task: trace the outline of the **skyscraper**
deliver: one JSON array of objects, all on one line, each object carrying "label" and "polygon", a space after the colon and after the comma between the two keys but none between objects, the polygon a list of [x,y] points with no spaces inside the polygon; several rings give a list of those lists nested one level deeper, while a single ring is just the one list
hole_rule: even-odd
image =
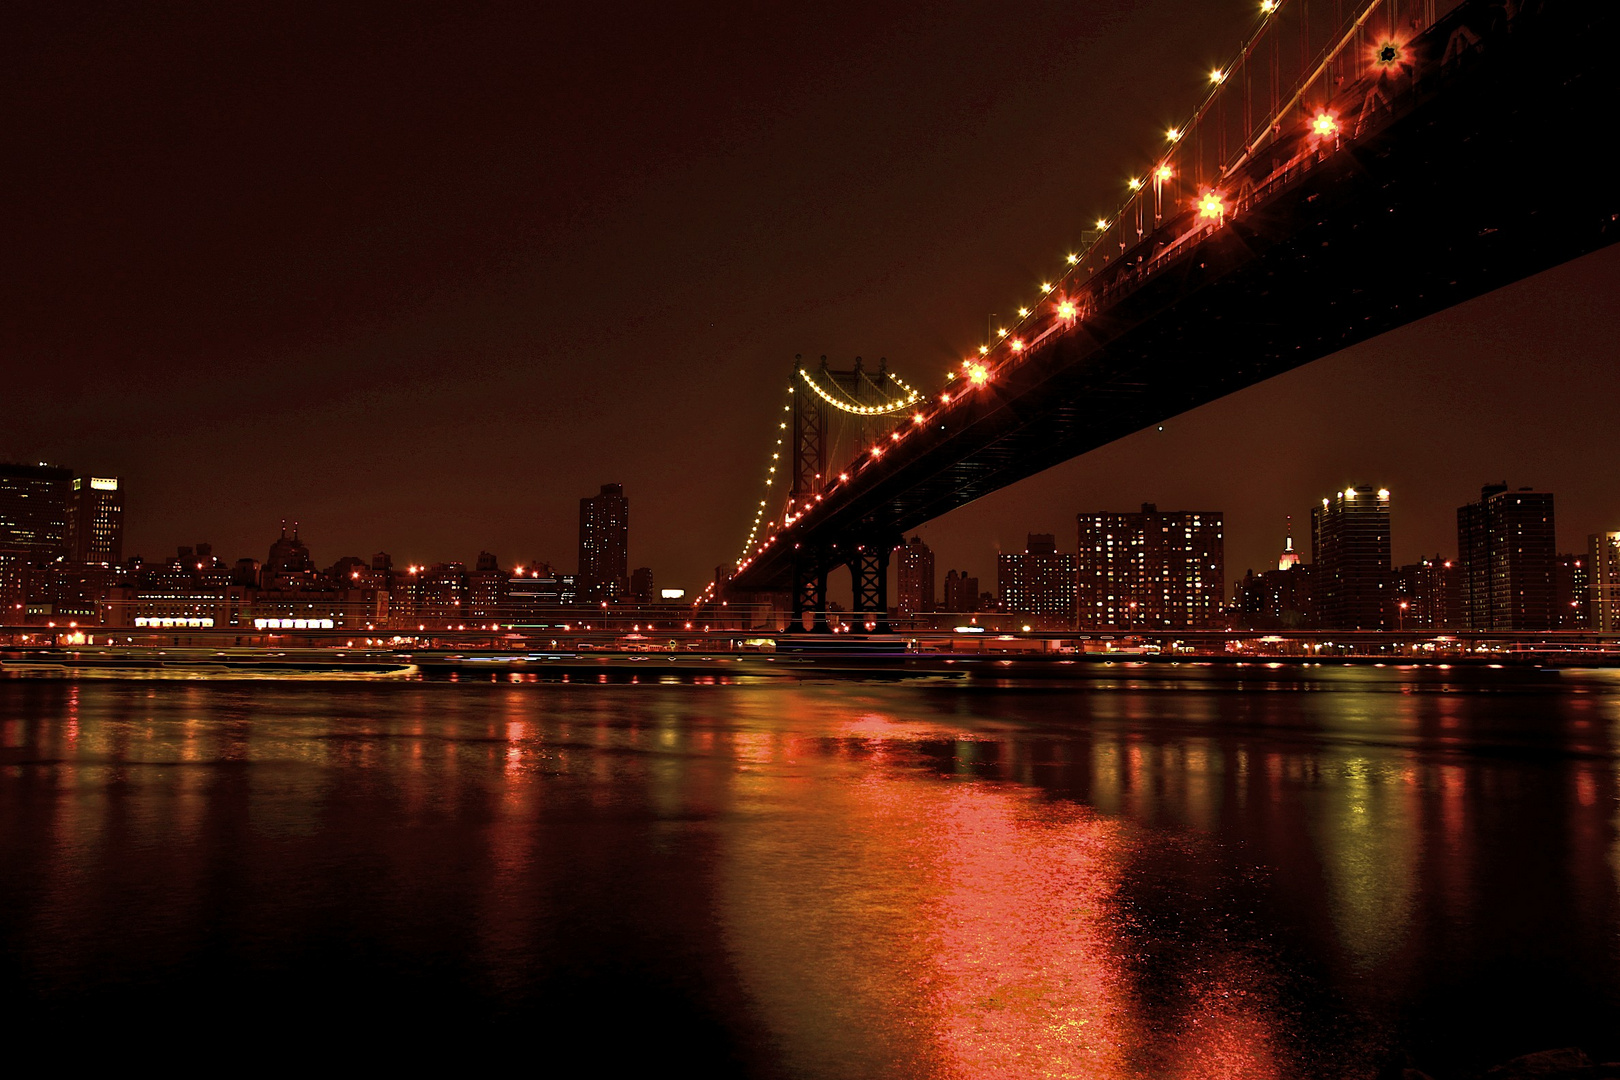
[{"label": "skyscraper", "polygon": [[68,499],[72,477],[71,470],[43,465],[31,466],[0,463],[0,623],[23,621],[30,572],[65,557],[68,553]]},{"label": "skyscraper", "polygon": [[1079,629],[1194,629],[1216,624],[1225,595],[1223,514],[1211,511],[1160,511],[1149,502],[1138,512],[1090,512],[1078,514],[1077,603]]},{"label": "skyscraper", "polygon": [[1318,620],[1324,628],[1376,630],[1394,626],[1390,558],[1390,491],[1365,485],[1334,492],[1312,511],[1312,543],[1316,569],[1313,591]]},{"label": "skyscraper", "polygon": [[1548,630],[1554,628],[1557,557],[1552,494],[1527,488],[1510,491],[1505,483],[1483,486],[1480,500],[1457,510],[1459,561],[1467,626],[1477,630]]},{"label": "skyscraper", "polygon": [[22,553],[29,562],[41,564],[68,556],[69,502],[73,479],[71,470],[43,465],[0,464],[0,548]]},{"label": "skyscraper", "polygon": [[898,548],[897,573],[898,611],[903,615],[910,616],[933,611],[935,606],[935,563],[932,551],[918,536],[913,536]]},{"label": "skyscraper", "polygon": [[1053,534],[1028,534],[1025,553],[1002,553],[998,558],[998,587],[1005,610],[1033,616],[1068,627],[1072,625],[1075,608],[1075,555],[1057,552]]},{"label": "skyscraper", "polygon": [[120,480],[116,477],[92,477],[74,477],[71,486],[68,520],[68,552],[70,560],[80,563],[112,565],[122,561],[123,506]]},{"label": "skyscraper", "polygon": [[628,501],[620,484],[604,484],[598,496],[581,498],[580,505],[579,547],[579,588],[583,598],[590,602],[611,601],[628,594]]}]

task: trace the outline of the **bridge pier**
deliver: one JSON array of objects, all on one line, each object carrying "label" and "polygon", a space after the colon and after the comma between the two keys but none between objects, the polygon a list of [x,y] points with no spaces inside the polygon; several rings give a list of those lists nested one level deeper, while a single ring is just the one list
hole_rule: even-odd
[{"label": "bridge pier", "polygon": [[853,613],[863,629],[869,615],[873,623],[873,633],[892,633],[888,620],[887,583],[892,544],[861,544],[848,564],[853,580]]},{"label": "bridge pier", "polygon": [[812,613],[813,621],[817,616],[824,621],[825,617],[825,574],[820,572],[813,562],[806,560],[796,560],[793,568],[794,582],[792,594],[791,612],[787,630],[793,634],[805,631],[804,617],[807,612]]},{"label": "bridge pier", "polygon": [[824,560],[813,553],[795,560],[793,569],[794,581],[791,613],[787,631],[796,633],[805,631],[804,616],[808,613],[811,617],[810,633],[829,633],[831,629],[827,617],[827,591],[828,571]]},{"label": "bridge pier", "polygon": [[831,629],[828,619],[827,590],[828,572],[821,570],[817,579],[817,588],[819,601],[813,609],[811,630],[815,633],[830,633]]}]

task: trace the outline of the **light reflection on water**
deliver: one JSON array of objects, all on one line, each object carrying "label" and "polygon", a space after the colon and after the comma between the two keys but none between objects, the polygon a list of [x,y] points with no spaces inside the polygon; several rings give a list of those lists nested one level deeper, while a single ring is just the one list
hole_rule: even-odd
[{"label": "light reflection on water", "polygon": [[441,1033],[508,1022],[565,1036],[612,1019],[648,1035],[613,1054],[704,1058],[719,1075],[982,1077],[1327,1077],[1369,1075],[1395,1051],[1441,1076],[1547,1046],[1577,1044],[1614,1056],[1620,1023],[1620,694],[1608,676],[1389,672],[1112,673],[1088,683],[1041,687],[842,683],[727,686],[0,680],[0,1006],[35,1024],[143,1022],[166,1011],[241,1010],[283,1033],[288,1012],[382,1003],[394,1024]]}]

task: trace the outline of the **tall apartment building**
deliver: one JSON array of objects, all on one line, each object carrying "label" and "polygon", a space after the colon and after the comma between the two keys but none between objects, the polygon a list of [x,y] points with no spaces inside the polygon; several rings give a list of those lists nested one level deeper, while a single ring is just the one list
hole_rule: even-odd
[{"label": "tall apartment building", "polygon": [[1396,611],[1392,599],[1390,548],[1390,491],[1365,485],[1337,491],[1312,510],[1312,541],[1315,569],[1313,592],[1318,622],[1323,628],[1374,630],[1394,628]]},{"label": "tall apartment building", "polygon": [[121,485],[118,477],[76,477],[72,480],[68,508],[68,556],[71,561],[87,564],[114,565],[122,561],[123,508]]},{"label": "tall apartment building", "polygon": [[1511,492],[1504,483],[1483,486],[1480,500],[1457,510],[1459,560],[1468,627],[1478,630],[1550,630],[1556,625],[1555,609],[1557,556],[1552,493],[1523,488]]},{"label": "tall apartment building", "polygon": [[1057,552],[1054,534],[1028,534],[1025,551],[1021,554],[1003,553],[998,558],[998,588],[1004,610],[1037,617],[1046,621],[1072,625],[1075,608],[1075,558],[1074,554]]},{"label": "tall apartment building", "polygon": [[933,611],[935,606],[935,562],[933,552],[918,536],[913,536],[897,549],[897,606],[901,615],[912,616]]},{"label": "tall apartment building", "polygon": [[628,501],[620,484],[603,484],[599,495],[580,499],[579,550],[579,589],[584,599],[591,602],[612,601],[627,595],[630,587],[628,573]]},{"label": "tall apartment building", "polygon": [[1176,630],[1208,627],[1217,624],[1225,594],[1223,514],[1211,511],[1162,511],[1149,502],[1138,512],[1091,512],[1078,514],[1077,596],[1078,628],[1083,629]]}]

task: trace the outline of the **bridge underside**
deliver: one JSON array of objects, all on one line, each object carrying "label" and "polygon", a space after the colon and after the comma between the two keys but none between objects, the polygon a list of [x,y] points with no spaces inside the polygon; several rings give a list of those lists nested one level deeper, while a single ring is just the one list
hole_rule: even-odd
[{"label": "bridge underside", "polygon": [[846,562],[852,543],[893,543],[907,530],[1014,482],[1154,424],[1620,239],[1620,182],[1591,162],[1592,146],[1606,143],[1620,97],[1620,66],[1609,57],[1618,5],[1551,0],[1537,19],[1497,38],[1426,96],[1420,82],[1411,107],[1381,130],[1348,143],[1218,229],[1042,349],[1039,360],[1008,369],[928,432],[869,468],[752,562],[733,582],[744,590],[788,588],[795,563],[828,566]]}]

